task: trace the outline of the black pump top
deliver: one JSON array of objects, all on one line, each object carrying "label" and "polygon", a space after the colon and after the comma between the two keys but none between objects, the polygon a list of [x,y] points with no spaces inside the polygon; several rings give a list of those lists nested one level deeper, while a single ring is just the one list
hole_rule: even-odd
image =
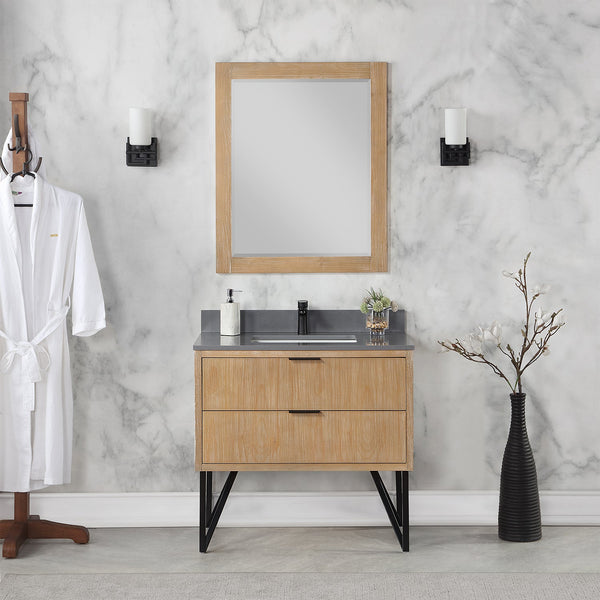
[{"label": "black pump top", "polygon": [[236,292],[242,292],[242,290],[237,290],[229,288],[227,290],[227,296],[226,303],[232,303],[234,302],[233,293]]}]

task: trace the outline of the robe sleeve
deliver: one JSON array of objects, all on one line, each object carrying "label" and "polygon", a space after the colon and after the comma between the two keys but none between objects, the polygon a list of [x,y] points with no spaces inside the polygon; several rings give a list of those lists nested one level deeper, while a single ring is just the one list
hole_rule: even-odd
[{"label": "robe sleeve", "polygon": [[75,254],[74,271],[72,293],[72,334],[78,336],[91,336],[106,326],[104,301],[103,296],[84,209],[82,204],[79,217]]}]

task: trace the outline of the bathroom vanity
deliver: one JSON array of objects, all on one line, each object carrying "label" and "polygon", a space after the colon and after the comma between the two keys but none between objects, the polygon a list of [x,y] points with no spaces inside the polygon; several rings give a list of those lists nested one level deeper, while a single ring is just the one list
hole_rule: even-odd
[{"label": "bathroom vanity", "polygon": [[[392,314],[391,328],[382,342],[373,343],[364,329],[364,317],[357,311],[311,311],[311,334],[302,338],[282,332],[293,330],[295,311],[242,311],[242,335],[229,338],[220,336],[218,311],[202,311],[202,332],[195,344],[196,424],[196,470],[200,471],[200,552],[206,550],[238,471],[370,471],[403,550],[409,549],[408,514],[408,472],[413,468],[412,349],[404,332],[404,313]],[[230,472],[216,505],[212,506],[212,474],[215,470]],[[378,471],[396,472],[396,504],[392,502]]]}]

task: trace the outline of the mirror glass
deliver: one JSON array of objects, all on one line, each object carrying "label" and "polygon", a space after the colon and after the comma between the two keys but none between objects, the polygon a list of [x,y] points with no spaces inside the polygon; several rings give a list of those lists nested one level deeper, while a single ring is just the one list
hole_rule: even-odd
[{"label": "mirror glass", "polygon": [[231,174],[232,248],[233,256],[369,256],[371,252],[371,227],[370,100],[371,86],[369,80],[237,79],[232,81],[231,96]]},{"label": "mirror glass", "polygon": [[217,273],[317,272],[367,272],[387,270],[387,63],[216,63],[216,219]]}]

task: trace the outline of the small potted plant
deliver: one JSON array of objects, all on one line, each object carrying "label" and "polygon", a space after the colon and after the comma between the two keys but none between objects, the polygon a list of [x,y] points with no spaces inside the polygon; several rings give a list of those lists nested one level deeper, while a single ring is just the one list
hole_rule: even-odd
[{"label": "small potted plant", "polygon": [[398,308],[398,304],[384,295],[381,289],[377,290],[371,288],[367,291],[367,295],[363,299],[360,308],[361,312],[366,315],[366,326],[369,330],[372,337],[380,337],[384,335],[389,326],[389,311],[397,312]]}]

